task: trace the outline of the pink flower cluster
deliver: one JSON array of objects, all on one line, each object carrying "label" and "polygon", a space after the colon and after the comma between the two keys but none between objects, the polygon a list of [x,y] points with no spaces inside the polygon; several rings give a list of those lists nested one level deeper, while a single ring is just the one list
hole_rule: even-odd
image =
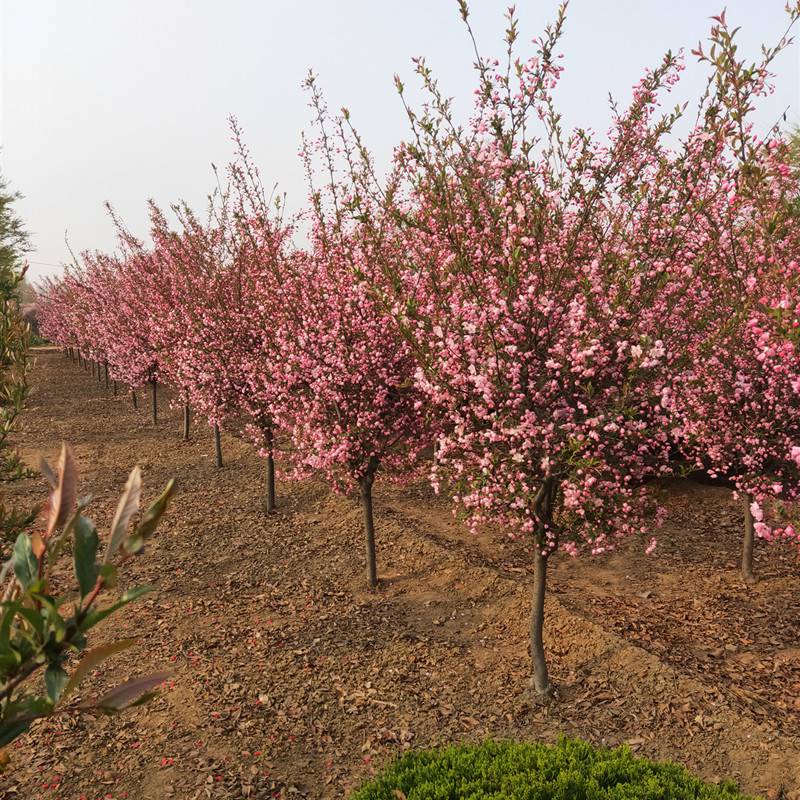
[{"label": "pink flower cluster", "polygon": [[346,113],[331,121],[312,78],[309,82],[319,133],[302,151],[311,185],[308,246],[295,247],[296,226],[267,198],[242,146],[206,223],[179,206],[180,230],[172,231],[162,211],[152,207],[152,246],[145,247],[121,229],[119,254],[85,254],[82,266],[43,287],[39,314],[46,337],[108,363],[112,376],[133,385],[155,377],[170,384],[212,422],[245,414],[259,438],[276,429],[295,474],[321,473],[337,488],[349,489],[379,469],[410,476],[422,451],[435,439],[432,482],[447,485],[473,525],[498,521],[533,537],[541,551],[605,552],[622,536],[651,529],[662,513],[648,498],[647,486],[656,478],[701,470],[751,497],[757,533],[764,538],[799,538],[792,525],[766,519],[800,494],[800,241],[794,221],[798,182],[787,144],[778,134],[759,139],[748,120],[754,101],[768,89],[770,50],[759,68],[744,69],[722,17],[712,31],[718,80],[699,106],[698,123],[680,140],[674,130],[683,110],[662,113],[661,104],[680,78],[682,59],[670,54],[641,80],[605,135],[561,129],[553,94],[562,70],[556,50],[564,11],[527,60],[512,57],[517,22],[510,17],[508,63],[477,57],[475,112],[462,126],[422,59],[416,66],[428,99],[419,112],[408,108],[411,136],[397,147],[391,173],[382,181]]}]

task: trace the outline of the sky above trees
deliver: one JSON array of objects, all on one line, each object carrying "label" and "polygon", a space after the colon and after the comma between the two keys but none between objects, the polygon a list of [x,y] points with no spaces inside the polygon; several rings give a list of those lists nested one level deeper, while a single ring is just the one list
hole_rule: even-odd
[{"label": "sky above trees", "polygon": [[[309,69],[314,69],[332,110],[345,104],[380,164],[386,164],[407,126],[392,83],[397,72],[414,99],[413,56],[425,55],[447,93],[459,98],[458,112],[465,117],[470,109],[463,103],[472,85],[472,51],[453,0],[302,2],[181,0],[102,3],[85,0],[1,0],[0,165],[13,186],[25,195],[18,208],[32,231],[31,273],[34,278],[59,271],[59,263],[69,258],[65,232],[73,249],[114,247],[114,228],[102,205],[110,200],[135,233],[147,234],[147,198],[166,203],[179,196],[198,207],[214,184],[211,163],[226,164],[233,152],[226,117],[236,115],[263,177],[287,193],[289,210],[302,206],[306,198],[301,164],[297,156],[301,135],[313,117],[300,85]],[[633,85],[667,48],[693,48],[709,29],[708,17],[727,5],[730,23],[743,25],[741,44],[756,58],[760,42],[774,43],[784,28],[783,0],[674,0],[617,0],[612,3],[572,0],[563,45],[566,70],[557,94],[566,126],[583,125],[603,132],[609,123],[608,93],[627,104]],[[759,119],[766,129],[787,111],[787,125],[799,121],[798,45],[791,45],[775,64],[777,92],[761,104]],[[500,51],[505,2],[472,0],[472,21],[483,53]],[[556,13],[556,0],[519,5],[522,37],[529,40]],[[689,66],[674,99],[692,99],[702,90],[703,72],[688,55]]]}]

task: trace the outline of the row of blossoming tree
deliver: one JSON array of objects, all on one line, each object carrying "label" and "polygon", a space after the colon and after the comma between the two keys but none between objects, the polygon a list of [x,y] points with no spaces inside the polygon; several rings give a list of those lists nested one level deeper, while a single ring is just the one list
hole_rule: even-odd
[{"label": "row of blossoming tree", "polygon": [[[555,551],[603,553],[625,535],[651,533],[664,513],[650,490],[659,477],[693,476],[728,486],[744,499],[743,577],[751,581],[753,538],[797,540],[785,508],[800,494],[800,241],[798,237],[798,182],[789,144],[777,128],[763,131],[752,120],[757,99],[769,91],[770,64],[789,41],[785,36],[753,65],[741,59],[724,15],[715,18],[708,43],[693,53],[710,73],[692,125],[683,104],[663,113],[661,103],[679,81],[684,57],[670,53],[636,85],[627,108],[615,107],[608,134],[563,129],[553,95],[562,70],[557,50],[565,20],[565,5],[526,58],[517,57],[518,20],[509,11],[504,59],[486,59],[475,46],[476,91],[473,115],[462,124],[423,59],[415,63],[427,99],[419,109],[406,104],[411,134],[397,146],[389,174],[380,177],[346,110],[330,115],[312,76],[307,84],[316,126],[301,150],[310,188],[307,210],[288,220],[282,198],[266,193],[234,123],[236,157],[202,217],[182,203],[173,208],[178,225],[151,203],[151,242],[138,241],[115,216],[120,245],[115,254],[90,253],[40,290],[40,325],[48,339],[105,367],[113,379],[137,387],[164,383],[187,409],[218,426],[234,419],[248,430],[267,461],[266,509],[275,508],[275,452],[294,476],[321,475],[337,490],[360,493],[364,511],[369,583],[377,583],[371,488],[377,475],[409,480],[428,467],[434,488],[445,487],[472,525],[499,524],[535,543],[531,638],[533,686],[543,696],[552,692],[542,645],[547,562]],[[473,43],[467,5],[459,6]],[[789,28],[800,13],[790,9]]]}]

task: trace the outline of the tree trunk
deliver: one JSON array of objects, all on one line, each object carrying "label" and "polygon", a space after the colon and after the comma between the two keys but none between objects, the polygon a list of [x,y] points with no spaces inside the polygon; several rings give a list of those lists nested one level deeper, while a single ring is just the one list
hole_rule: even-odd
[{"label": "tree trunk", "polygon": [[138,401],[135,389],[131,386],[131,390],[132,404],[134,408],[134,409],[138,409]]},{"label": "tree trunk", "polygon": [[183,440],[188,441],[190,437],[190,424],[191,410],[188,402],[184,403],[183,412]]},{"label": "tree trunk", "polygon": [[372,487],[374,480],[374,474],[367,474],[359,481],[363,516],[366,550],[366,561],[368,584],[373,588],[377,586],[377,575],[372,494]]},{"label": "tree trunk", "polygon": [[90,363],[91,367],[91,376],[94,377],[95,373],[95,362],[93,358]]},{"label": "tree trunk", "polygon": [[215,455],[215,461],[216,467],[221,468],[223,464],[220,429],[218,424],[215,423],[213,427],[214,431]]},{"label": "tree trunk", "polygon": [[741,569],[742,577],[746,583],[751,584],[757,582],[753,571],[754,533],[754,522],[751,509],[751,505],[752,499],[749,494],[743,492],[744,528],[744,533],[742,554]]},{"label": "tree trunk", "polygon": [[108,364],[106,361],[104,366],[105,376],[105,385],[106,391],[109,387],[109,373]]},{"label": "tree trunk", "polygon": [[542,554],[540,542],[535,542],[534,573],[531,619],[530,625],[532,672],[532,687],[537,696],[548,698],[552,696],[552,687],[550,683],[547,664],[544,649],[543,634],[545,615],[545,605],[547,566],[549,554]]},{"label": "tree trunk", "polygon": [[549,557],[557,545],[557,538],[553,541],[553,516],[558,494],[558,482],[550,476],[543,482],[534,502],[534,508],[537,521],[537,528],[534,543],[534,575],[531,608],[530,633],[531,664],[532,668],[531,681],[534,698],[547,701],[553,697],[553,688],[550,680],[544,647],[543,636],[545,617],[545,604],[547,577],[547,568]]},{"label": "tree trunk", "polygon": [[117,382],[115,379],[113,382],[113,396],[117,398],[118,393],[118,389]]},{"label": "tree trunk", "polygon": [[272,513],[275,509],[275,467],[274,469],[273,433],[271,428],[267,428],[264,433],[267,453],[266,462],[266,491],[264,504],[266,513]]},{"label": "tree trunk", "polygon": [[151,404],[152,422],[154,426],[157,425],[158,420],[157,405],[157,381],[153,378],[150,383],[151,383]]}]

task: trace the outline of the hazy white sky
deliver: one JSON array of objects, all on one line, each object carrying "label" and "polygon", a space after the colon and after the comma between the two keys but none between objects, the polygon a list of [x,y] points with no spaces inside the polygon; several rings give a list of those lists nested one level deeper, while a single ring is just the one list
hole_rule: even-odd
[{"label": "hazy white sky", "polygon": [[[18,207],[33,233],[32,277],[59,271],[56,265],[68,258],[65,230],[74,249],[114,247],[113,230],[102,206],[109,199],[136,234],[146,233],[146,199],[166,204],[181,197],[200,207],[213,183],[210,163],[225,164],[232,152],[225,118],[231,113],[238,117],[266,185],[276,182],[289,195],[289,208],[299,208],[305,196],[302,168],[296,155],[301,131],[309,126],[310,113],[300,84],[310,67],[318,73],[331,109],[347,104],[360,131],[382,164],[406,129],[404,115],[392,83],[394,72],[413,85],[411,56],[425,55],[448,93],[461,98],[467,111],[473,84],[471,48],[452,0],[25,0],[0,0],[0,132],[2,172],[25,197]],[[666,49],[692,48],[708,29],[708,17],[720,11],[726,0],[572,0],[563,48],[566,70],[558,95],[565,122],[603,130],[608,122],[608,92],[624,102],[645,68],[656,63]],[[756,56],[760,42],[774,42],[785,27],[784,0],[727,0],[729,21],[742,25],[742,48]],[[776,64],[777,90],[760,112],[766,128],[788,107],[790,122],[800,121],[799,51],[794,44]],[[471,0],[472,20],[483,53],[500,55],[505,1]],[[554,15],[557,0],[521,0],[517,6],[526,42]],[[702,71],[691,65],[678,96],[695,97],[702,85]]]}]

